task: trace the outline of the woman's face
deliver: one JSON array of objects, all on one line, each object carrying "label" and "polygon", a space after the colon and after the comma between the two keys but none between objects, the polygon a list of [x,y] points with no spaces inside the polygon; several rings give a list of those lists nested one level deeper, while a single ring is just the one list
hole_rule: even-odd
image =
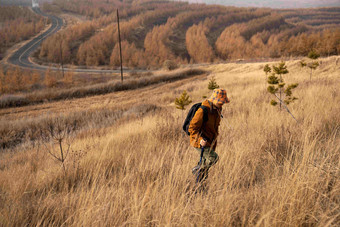
[{"label": "woman's face", "polygon": [[220,109],[221,107],[222,109],[223,104],[217,104],[219,103],[213,105],[217,106],[216,107]]}]

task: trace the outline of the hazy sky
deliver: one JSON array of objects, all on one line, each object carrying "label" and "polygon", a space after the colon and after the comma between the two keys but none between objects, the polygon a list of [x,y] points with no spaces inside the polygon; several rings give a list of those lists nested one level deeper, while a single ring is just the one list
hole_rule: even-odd
[{"label": "hazy sky", "polygon": [[340,0],[182,0],[184,1],[188,1],[192,3],[199,3],[214,4],[234,6],[243,7],[260,7],[281,8],[299,8],[322,7],[333,7],[335,6],[340,7]]}]

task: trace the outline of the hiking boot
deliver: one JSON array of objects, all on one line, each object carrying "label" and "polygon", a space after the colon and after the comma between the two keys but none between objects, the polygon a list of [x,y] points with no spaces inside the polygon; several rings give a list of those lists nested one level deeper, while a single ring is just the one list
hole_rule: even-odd
[{"label": "hiking boot", "polygon": [[192,168],[192,173],[193,175],[197,175],[200,169],[200,165],[198,165]]}]

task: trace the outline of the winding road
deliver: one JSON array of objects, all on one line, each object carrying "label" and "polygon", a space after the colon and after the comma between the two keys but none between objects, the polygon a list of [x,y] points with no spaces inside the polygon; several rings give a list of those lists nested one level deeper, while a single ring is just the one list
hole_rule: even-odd
[{"label": "winding road", "polygon": [[[22,68],[38,70],[44,71],[48,69],[57,70],[55,71],[61,70],[60,68],[41,65],[29,61],[29,58],[47,37],[52,35],[61,29],[63,25],[63,20],[57,16],[45,14],[37,7],[33,7],[32,10],[36,13],[45,17],[49,18],[51,22],[51,25],[49,29],[38,36],[34,38],[16,51],[9,57],[7,62],[13,65],[18,66]],[[82,72],[95,73],[119,73],[121,70],[109,70],[87,69],[76,69],[64,68],[64,71]],[[133,71],[130,69],[124,69],[125,72]],[[138,72],[144,71],[146,70],[132,70]]]},{"label": "winding road", "polygon": [[41,12],[39,8],[35,7],[31,9],[38,14],[49,18],[51,22],[51,25],[49,29],[45,32],[36,37],[30,41],[20,48],[9,57],[8,62],[14,65],[16,65],[20,67],[34,69],[40,69],[38,70],[44,69],[44,71],[47,67],[35,64],[29,61],[29,58],[32,53],[38,48],[44,39],[60,30],[63,24],[63,20],[61,18],[51,15],[47,15],[42,12]]},{"label": "winding road", "polygon": [[[45,71],[48,69],[56,71],[60,71],[62,67],[56,67],[41,65],[30,61],[29,58],[37,49],[41,44],[43,40],[59,31],[63,25],[63,20],[57,16],[43,13],[38,7],[33,7],[32,10],[37,14],[41,15],[50,19],[51,25],[49,29],[36,37],[21,47],[17,50],[8,58],[7,63],[18,66],[22,68],[34,70]],[[121,69],[115,70],[96,69],[82,68],[70,68],[64,67],[63,70],[68,71],[84,73],[89,73],[102,74],[102,73],[119,74]],[[134,69],[124,68],[124,72],[148,72],[153,70]],[[185,67],[199,66],[210,65],[207,63],[201,63],[199,64],[195,64],[184,66]]]}]

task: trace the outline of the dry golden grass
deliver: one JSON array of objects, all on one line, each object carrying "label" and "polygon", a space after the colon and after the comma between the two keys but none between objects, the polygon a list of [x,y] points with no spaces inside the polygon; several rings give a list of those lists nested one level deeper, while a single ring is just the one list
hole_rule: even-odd
[{"label": "dry golden grass", "polygon": [[107,109],[127,105],[126,109],[145,103],[161,107],[138,117],[139,108],[130,110],[129,114],[137,113],[134,117],[127,117],[122,122],[101,124],[99,128],[89,120],[88,126],[74,135],[71,152],[66,160],[66,175],[59,164],[45,151],[43,146],[24,146],[0,153],[0,225],[15,226],[176,226],[335,226],[340,224],[340,115],[339,66],[335,62],[340,57],[330,57],[324,61],[310,82],[308,72],[298,68],[298,61],[288,62],[289,74],[285,76],[286,81],[301,83],[294,93],[300,99],[288,107],[297,119],[297,124],[287,113],[269,105],[270,95],[265,90],[263,63],[243,64],[212,65],[204,68],[211,71],[220,86],[227,89],[231,103],[224,107],[217,152],[221,159],[211,170],[208,182],[209,187],[206,193],[194,195],[192,189],[194,184],[190,169],[198,162],[199,156],[189,145],[188,139],[181,130],[183,114],[174,107],[173,101],[185,88],[195,102],[201,101],[203,95],[209,95],[207,79],[202,81],[201,77],[194,80],[186,79],[184,83],[179,82],[160,84],[134,91],[125,91],[103,96],[79,99],[79,103],[88,101],[90,109]]}]

